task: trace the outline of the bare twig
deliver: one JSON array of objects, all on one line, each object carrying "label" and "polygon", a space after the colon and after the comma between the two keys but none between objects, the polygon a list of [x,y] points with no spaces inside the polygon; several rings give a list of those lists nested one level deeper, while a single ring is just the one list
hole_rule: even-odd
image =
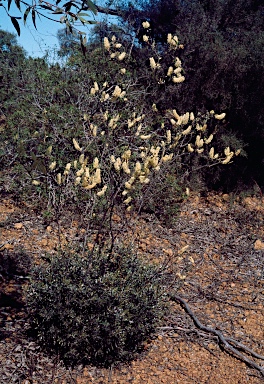
[{"label": "bare twig", "polygon": [[219,341],[227,351],[232,353],[241,360],[257,370],[264,376],[264,367],[257,364],[252,360],[240,353],[237,348],[233,347],[230,343],[235,344],[238,348],[242,349],[253,356],[258,358],[264,360],[264,356],[259,355],[247,347],[233,339],[225,336],[219,331],[213,328],[205,326],[200,322],[185,300],[180,297],[181,296],[170,294],[170,298],[172,301],[180,303],[180,304],[188,315],[190,316],[196,326],[203,331],[208,332],[206,333],[211,333],[217,336]]}]

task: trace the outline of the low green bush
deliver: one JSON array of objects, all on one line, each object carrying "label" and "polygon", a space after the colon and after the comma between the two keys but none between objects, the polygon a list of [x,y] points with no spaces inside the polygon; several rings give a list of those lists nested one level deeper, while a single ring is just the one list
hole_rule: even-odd
[{"label": "low green bush", "polygon": [[78,364],[90,364],[107,367],[117,362],[130,360],[155,329],[157,324],[166,312],[165,292],[162,283],[161,275],[157,269],[140,261],[131,249],[125,248],[116,248],[110,252],[106,250],[90,252],[83,256],[77,252],[69,249],[61,252],[54,257],[50,256],[50,262],[44,265],[39,266],[33,271],[31,281],[27,289],[26,296],[30,327],[30,333],[46,351],[56,354],[67,366],[74,366]]}]

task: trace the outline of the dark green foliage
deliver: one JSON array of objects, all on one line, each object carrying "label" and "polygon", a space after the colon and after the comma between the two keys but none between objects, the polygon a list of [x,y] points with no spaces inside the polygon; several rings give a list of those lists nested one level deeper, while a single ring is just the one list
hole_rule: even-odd
[{"label": "dark green foliage", "polygon": [[0,248],[0,274],[4,279],[8,280],[12,279],[16,277],[24,277],[30,274],[31,267],[31,261],[30,257],[26,251],[22,249],[15,249],[14,251],[2,250],[2,252]]},{"label": "dark green foliage", "polygon": [[145,187],[143,187],[143,193],[141,193],[141,198],[137,201],[136,206],[138,212],[142,212],[154,214],[163,225],[171,228],[177,219],[180,209],[180,205],[184,200],[186,196],[184,189],[178,179],[182,178],[177,174],[177,170],[171,164],[164,172],[155,174],[152,178],[149,184]]},{"label": "dark green foliage", "polygon": [[46,351],[58,354],[65,364],[72,366],[82,363],[89,363],[100,366],[109,366],[119,361],[129,360],[155,328],[155,326],[164,313],[164,294],[158,272],[154,268],[142,263],[130,248],[117,248],[111,251],[88,253],[83,257],[75,251],[71,250],[64,251],[52,258],[49,264],[37,267],[33,274],[31,282],[26,294],[31,330],[34,336]]}]

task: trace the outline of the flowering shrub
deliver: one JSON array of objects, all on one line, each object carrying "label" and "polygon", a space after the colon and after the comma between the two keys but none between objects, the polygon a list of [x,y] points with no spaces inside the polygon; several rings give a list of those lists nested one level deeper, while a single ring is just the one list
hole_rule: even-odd
[{"label": "flowering shrub", "polygon": [[[183,194],[177,183],[177,175],[187,170],[190,159],[197,158],[205,165],[228,164],[240,151],[226,147],[221,154],[215,150],[213,144],[217,127],[225,117],[225,113],[208,112],[195,115],[192,111],[181,114],[175,108],[161,111],[153,100],[149,103],[148,92],[140,78],[133,78],[129,51],[114,36],[104,37],[104,57],[112,63],[117,70],[115,75],[99,81],[83,77],[75,107],[76,115],[61,125],[59,130],[55,123],[59,122],[60,111],[54,116],[55,122],[50,118],[53,107],[51,100],[44,106],[38,94],[42,124],[36,134],[31,136],[23,150],[24,155],[31,147],[31,163],[26,167],[31,180],[31,185],[55,212],[58,225],[62,214],[67,210],[77,211],[87,226],[82,252],[62,249],[49,266],[42,266],[36,269],[27,293],[27,300],[32,330],[35,336],[46,350],[55,352],[68,365],[87,363],[108,366],[119,360],[128,360],[151,332],[163,313],[163,296],[158,273],[141,263],[129,249],[116,249],[112,223],[114,208],[130,211],[135,207],[139,210],[143,207],[158,210],[154,196],[170,207],[160,211],[163,221],[170,225],[176,208],[174,194]],[[168,48],[163,60],[157,47],[148,35],[149,22],[144,22],[143,26],[146,30],[143,40],[147,46],[146,51],[149,55],[145,74],[151,82],[161,85],[168,83],[177,88],[185,79],[182,64],[176,53],[180,46],[176,36],[168,35]],[[93,225],[100,228],[92,251],[87,252],[86,245],[88,230]],[[110,246],[106,250],[107,236],[110,236]],[[29,160],[25,155],[25,163]]]},{"label": "flowering shrub", "polygon": [[[105,212],[112,206],[123,204],[129,212],[137,203],[134,197],[140,191],[148,198],[144,193],[154,174],[173,166],[183,171],[189,159],[195,156],[203,160],[203,165],[228,164],[240,153],[240,149],[225,148],[223,153],[217,153],[214,148],[214,136],[218,126],[225,117],[225,113],[216,113],[212,111],[194,116],[193,112],[180,113],[175,109],[160,112],[156,104],[149,105],[147,92],[143,89],[138,78],[134,83],[131,74],[131,64],[129,54],[123,45],[114,36],[104,38],[104,54],[117,68],[116,76],[101,83],[96,81],[83,83],[89,93],[84,102],[80,102],[79,111],[78,128],[72,130],[64,140],[53,132],[46,148],[46,154],[39,155],[30,174],[33,185],[46,192],[49,204],[55,208],[57,212],[67,206],[78,204],[79,210],[91,213],[87,217],[91,222],[95,212]],[[176,54],[181,47],[176,36],[169,34],[167,51],[162,58],[157,47],[148,35],[149,22],[144,22],[143,27],[147,30],[143,38],[146,44],[149,55],[147,63],[147,72],[150,80],[159,84],[170,83],[176,87],[185,80],[181,61]],[[143,97],[144,103],[135,103],[135,97]],[[49,110],[45,108],[41,112],[47,115]],[[108,222],[105,215],[103,222]],[[59,151],[57,145],[61,140]],[[64,143],[64,149],[60,149]]]}]

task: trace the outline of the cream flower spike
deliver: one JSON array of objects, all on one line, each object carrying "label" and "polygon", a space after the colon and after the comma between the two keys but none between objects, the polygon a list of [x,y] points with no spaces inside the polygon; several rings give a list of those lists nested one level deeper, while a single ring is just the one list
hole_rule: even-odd
[{"label": "cream flower spike", "polygon": [[226,113],[221,113],[223,114],[216,114],[214,115],[215,119],[220,120],[224,119],[226,115]]},{"label": "cream flower spike", "polygon": [[110,49],[110,43],[107,37],[104,37],[104,47],[108,52]]},{"label": "cream flower spike", "polygon": [[74,137],[72,141],[73,141],[74,148],[78,151],[82,151],[82,150],[79,145],[76,139]]},{"label": "cream flower spike", "polygon": [[142,21],[142,25],[144,29],[148,29],[150,27],[150,23],[147,21],[143,22]]}]

